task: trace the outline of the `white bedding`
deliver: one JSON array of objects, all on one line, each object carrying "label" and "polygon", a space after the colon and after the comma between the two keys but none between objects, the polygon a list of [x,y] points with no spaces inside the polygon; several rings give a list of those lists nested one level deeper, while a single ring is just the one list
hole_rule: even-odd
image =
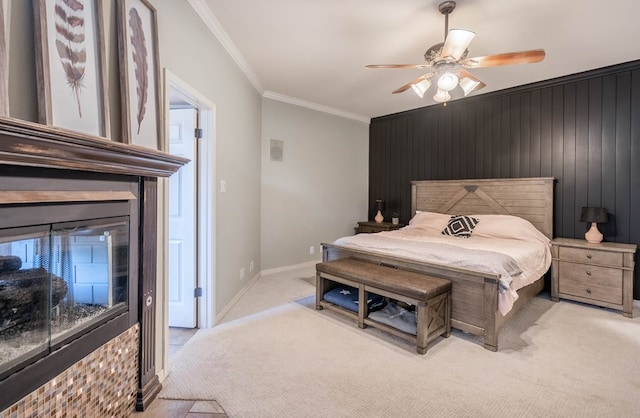
[{"label": "white bedding", "polygon": [[[407,227],[392,231],[343,237],[335,241],[335,244],[358,249],[363,249],[439,264],[493,273],[500,275],[499,311],[504,315],[509,312],[518,296],[516,291],[540,278],[548,269],[551,263],[550,242],[546,237],[525,220],[504,215],[474,215],[481,220],[469,239],[442,235],[439,222],[434,225],[427,225],[413,220]],[[433,217],[428,221],[433,223]]]}]

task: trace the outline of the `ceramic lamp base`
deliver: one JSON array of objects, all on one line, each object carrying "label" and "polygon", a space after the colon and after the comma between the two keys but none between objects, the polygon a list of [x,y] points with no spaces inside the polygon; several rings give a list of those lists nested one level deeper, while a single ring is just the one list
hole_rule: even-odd
[{"label": "ceramic lamp base", "polygon": [[585,234],[585,238],[587,242],[592,243],[598,243],[602,242],[603,238],[603,236],[598,229],[597,224],[598,223],[592,222],[591,227]]},{"label": "ceramic lamp base", "polygon": [[376,223],[382,223],[384,219],[383,214],[382,216],[381,211],[378,210],[378,211],[374,219]]}]

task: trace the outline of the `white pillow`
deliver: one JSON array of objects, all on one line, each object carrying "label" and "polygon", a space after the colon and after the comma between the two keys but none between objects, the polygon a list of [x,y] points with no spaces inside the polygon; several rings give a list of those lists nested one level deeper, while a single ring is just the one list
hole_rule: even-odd
[{"label": "white pillow", "polygon": [[407,228],[433,229],[441,232],[447,225],[452,215],[433,212],[429,212],[417,211],[413,218],[411,219]]},{"label": "white pillow", "polygon": [[496,215],[482,214],[480,215],[470,215],[480,220],[473,230],[473,236],[478,236],[492,238],[516,239],[529,241],[530,240],[537,240],[548,245],[550,241],[543,233],[538,230],[528,221],[520,217],[509,215]]}]

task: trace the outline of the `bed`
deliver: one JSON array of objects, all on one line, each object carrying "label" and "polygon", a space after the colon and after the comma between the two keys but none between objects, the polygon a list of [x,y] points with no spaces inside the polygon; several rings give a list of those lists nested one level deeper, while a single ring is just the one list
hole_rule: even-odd
[{"label": "bed", "polygon": [[[332,243],[323,243],[323,262],[348,257],[445,278],[452,280],[452,327],[481,337],[485,348],[497,352],[499,331],[522,307],[543,289],[545,275],[551,263],[550,246],[553,224],[553,178],[516,178],[512,179],[494,179],[419,181],[412,181],[412,219],[408,226],[394,231],[343,237]],[[458,229],[452,224],[453,237],[443,235],[441,227],[447,225],[452,215],[468,215],[478,221],[467,239],[455,235],[468,233],[465,227]],[[425,256],[421,241],[423,236],[431,236],[435,242],[434,253]],[[447,253],[460,255],[459,260],[443,257]],[[461,246],[452,252],[450,245]],[[532,242],[524,245],[521,241]]]}]

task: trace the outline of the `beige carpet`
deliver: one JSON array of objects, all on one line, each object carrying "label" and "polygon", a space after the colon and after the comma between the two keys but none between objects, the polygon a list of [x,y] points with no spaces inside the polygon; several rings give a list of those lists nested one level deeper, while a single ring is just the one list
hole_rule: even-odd
[{"label": "beige carpet", "polygon": [[569,302],[552,303],[545,294],[534,299],[500,334],[500,352],[488,352],[472,337],[457,331],[448,339],[441,338],[431,343],[426,355],[418,355],[408,343],[372,329],[362,330],[354,323],[332,312],[314,310],[313,288],[309,281],[287,278],[271,283],[263,277],[247,300],[268,296],[267,287],[279,289],[288,280],[310,296],[273,306],[267,303],[261,311],[230,319],[213,329],[199,331],[173,359],[160,396],[173,399],[216,399],[230,417],[537,417],[640,417],[640,318],[629,319],[612,311]]}]

